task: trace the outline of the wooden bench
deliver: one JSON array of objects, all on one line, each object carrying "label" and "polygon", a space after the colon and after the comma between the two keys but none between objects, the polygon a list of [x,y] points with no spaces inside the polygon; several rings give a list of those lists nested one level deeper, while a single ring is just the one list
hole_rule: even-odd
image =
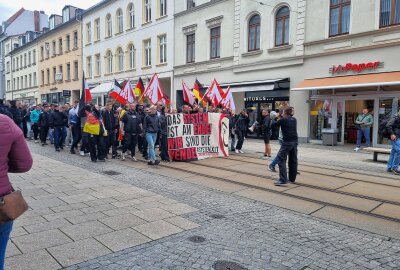
[{"label": "wooden bench", "polygon": [[388,156],[391,152],[391,149],[384,148],[369,147],[365,148],[362,149],[368,152],[372,152],[373,154],[373,161],[378,161],[378,154],[388,154]]}]

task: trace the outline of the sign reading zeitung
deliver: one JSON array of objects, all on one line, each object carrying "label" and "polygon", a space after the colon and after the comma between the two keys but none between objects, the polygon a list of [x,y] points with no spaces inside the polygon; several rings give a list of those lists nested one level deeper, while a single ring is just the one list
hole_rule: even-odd
[{"label": "sign reading zeitung", "polygon": [[228,150],[229,130],[229,120],[223,114],[217,113],[200,113],[196,114],[167,114],[168,134],[168,148],[170,159],[177,161],[187,161],[198,160],[213,157],[227,157],[229,154]]}]

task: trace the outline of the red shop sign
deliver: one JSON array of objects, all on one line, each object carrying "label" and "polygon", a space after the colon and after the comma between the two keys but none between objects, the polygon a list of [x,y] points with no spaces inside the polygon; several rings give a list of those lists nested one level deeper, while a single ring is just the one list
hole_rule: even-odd
[{"label": "red shop sign", "polygon": [[375,70],[378,68],[383,67],[383,62],[377,61],[375,62],[361,63],[359,64],[347,63],[344,65],[340,65],[336,66],[334,65],[329,69],[330,73],[334,74],[341,73],[346,73],[351,71],[353,72],[360,73],[364,71],[365,70]]}]

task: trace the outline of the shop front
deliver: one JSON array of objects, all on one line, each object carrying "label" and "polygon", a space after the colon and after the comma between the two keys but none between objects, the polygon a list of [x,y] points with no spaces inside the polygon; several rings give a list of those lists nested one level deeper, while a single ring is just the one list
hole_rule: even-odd
[{"label": "shop front", "polygon": [[[370,144],[373,146],[388,147],[388,139],[379,134],[378,129],[380,123],[393,117],[399,110],[400,86],[400,71],[362,74],[305,80],[295,87],[293,91],[310,91],[309,109],[309,142],[322,143],[324,132],[330,132],[335,134],[338,144],[355,144],[357,137],[357,126],[355,123],[356,118],[364,109],[368,109],[369,113],[373,115],[374,123],[370,130],[371,138]],[[378,64],[374,66],[376,62],[372,62],[354,67],[354,71],[358,72],[362,72],[363,68],[369,67],[374,70],[378,68]]]}]

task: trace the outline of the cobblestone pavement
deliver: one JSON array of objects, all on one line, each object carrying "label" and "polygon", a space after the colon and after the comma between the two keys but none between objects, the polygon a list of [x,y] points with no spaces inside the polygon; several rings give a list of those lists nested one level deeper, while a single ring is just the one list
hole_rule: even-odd
[{"label": "cobblestone pavement", "polygon": [[[86,169],[91,172],[100,172],[106,170],[114,170],[122,173],[112,178],[123,183],[129,183],[135,186],[184,203],[200,211],[181,215],[185,218],[200,225],[196,228],[97,258],[72,266],[66,269],[211,269],[216,260],[234,261],[249,269],[300,269],[307,267],[314,269],[400,269],[400,240],[382,236],[266,204],[227,193],[175,179],[171,176],[163,176],[126,166],[123,162],[111,162],[92,164],[89,159],[71,155],[66,152],[56,154],[53,148],[30,144],[32,151],[65,163]],[[326,155],[326,150],[304,149],[299,150],[309,154],[307,161],[314,162],[321,159],[320,155]],[[194,235],[203,236],[206,240],[201,243],[190,242],[187,238]],[[381,168],[382,164],[369,164],[367,168]],[[313,161],[311,152],[320,153]],[[213,214],[223,215],[223,218],[211,218]],[[327,164],[335,166],[330,160]],[[340,155],[347,156],[346,151]],[[346,163],[342,159],[339,163]]]}]

